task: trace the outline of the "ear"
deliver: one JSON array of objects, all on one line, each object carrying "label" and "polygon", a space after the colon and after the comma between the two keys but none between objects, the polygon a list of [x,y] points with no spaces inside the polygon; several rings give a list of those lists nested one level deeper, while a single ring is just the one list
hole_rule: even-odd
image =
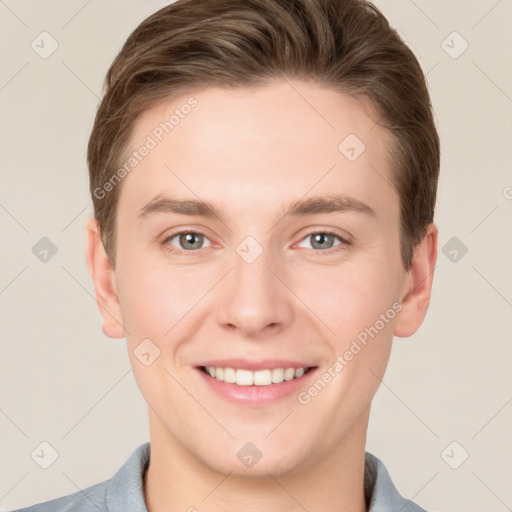
[{"label": "ear", "polygon": [[430,300],[434,269],[436,264],[437,256],[438,228],[433,224],[430,224],[427,229],[427,233],[419,244],[415,247],[412,263],[408,271],[402,292],[402,309],[396,317],[394,334],[399,337],[408,337],[415,333],[421,325],[425,317],[429,304]]},{"label": "ear", "polygon": [[87,239],[86,260],[88,268],[93,280],[98,308],[103,319],[102,330],[105,335],[112,338],[122,338],[126,336],[122,322],[122,316],[121,309],[116,287],[115,276],[115,271],[105,251],[101,239],[99,226],[95,219],[89,219],[87,226]]}]

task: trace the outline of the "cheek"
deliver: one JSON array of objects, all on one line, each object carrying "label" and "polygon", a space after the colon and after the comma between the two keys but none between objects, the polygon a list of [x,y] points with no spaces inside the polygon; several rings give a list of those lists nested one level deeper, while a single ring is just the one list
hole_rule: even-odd
[{"label": "cheek", "polygon": [[203,273],[195,272],[192,267],[184,268],[174,268],[146,260],[143,265],[139,265],[134,261],[127,261],[120,274],[120,281],[125,284],[120,292],[122,313],[128,331],[149,337],[153,336],[158,339],[162,339],[197,303],[208,289],[209,279]]},{"label": "cheek", "polygon": [[375,328],[384,336],[392,336],[394,320],[399,305],[397,301],[399,297],[400,283],[397,272],[393,270],[393,262],[379,265],[377,261],[364,264],[314,269],[307,272],[302,272],[295,289],[300,290],[299,294],[305,304],[326,327],[325,331],[338,351],[344,350],[347,343],[361,334],[360,339],[369,328],[375,334]]},{"label": "cheek", "polygon": [[135,378],[142,393],[149,405],[155,410],[159,410],[159,404],[167,402],[166,394],[172,391],[174,404],[186,403],[187,397],[181,390],[172,377],[176,368],[176,358],[180,343],[176,340],[188,340],[193,332],[190,324],[194,319],[195,306],[207,290],[204,275],[200,275],[189,268],[188,270],[173,268],[154,261],[150,262],[135,258],[125,260],[119,270],[120,275],[119,279],[124,285],[120,291],[122,312],[127,330],[126,336],[129,355]]}]

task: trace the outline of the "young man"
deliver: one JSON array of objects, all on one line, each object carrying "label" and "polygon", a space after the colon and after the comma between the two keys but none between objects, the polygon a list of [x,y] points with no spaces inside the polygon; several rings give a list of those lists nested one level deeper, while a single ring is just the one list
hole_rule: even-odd
[{"label": "young man", "polygon": [[105,92],[89,142],[88,157],[95,218],[89,222],[87,257],[106,336],[126,339],[134,375],[148,405],[151,442],[141,446],[110,480],[76,493],[24,510],[45,511],[300,511],[422,511],[420,507],[400,496],[382,462],[364,450],[371,402],[386,369],[393,336],[408,337],[419,328],[427,311],[437,251],[437,230],[433,222],[439,166],[439,143],[424,77],[416,59],[375,6],[359,0],[180,0],[149,17],[133,32],[108,72]]}]

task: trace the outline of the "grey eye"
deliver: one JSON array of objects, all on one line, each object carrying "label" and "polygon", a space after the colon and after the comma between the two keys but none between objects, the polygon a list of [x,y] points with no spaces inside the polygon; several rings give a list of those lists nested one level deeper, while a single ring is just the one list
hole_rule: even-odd
[{"label": "grey eye", "polygon": [[[303,240],[304,241],[312,240],[308,248],[323,250],[329,249],[335,246],[335,245],[339,245],[342,241],[340,237],[332,233],[324,232],[319,232],[315,233],[312,233],[306,236]],[[341,242],[335,244],[335,239],[337,239]]]},{"label": "grey eye", "polygon": [[[178,247],[178,249],[189,250],[191,251],[203,248],[203,244],[208,240],[208,246],[210,246],[209,240],[203,234],[195,232],[181,232],[183,233],[178,233],[168,239],[171,246]],[[178,239],[178,244],[172,242],[176,239]]]}]

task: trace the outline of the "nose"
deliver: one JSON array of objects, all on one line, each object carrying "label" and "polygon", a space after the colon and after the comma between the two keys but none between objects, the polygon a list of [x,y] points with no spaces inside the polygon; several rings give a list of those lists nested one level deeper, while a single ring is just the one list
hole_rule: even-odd
[{"label": "nose", "polygon": [[251,262],[235,253],[233,260],[233,268],[226,277],[217,291],[218,295],[217,319],[222,328],[231,330],[241,337],[257,339],[272,333],[276,333],[290,325],[293,318],[293,295],[286,286],[286,278],[284,270],[269,251],[264,250],[255,261]]}]

